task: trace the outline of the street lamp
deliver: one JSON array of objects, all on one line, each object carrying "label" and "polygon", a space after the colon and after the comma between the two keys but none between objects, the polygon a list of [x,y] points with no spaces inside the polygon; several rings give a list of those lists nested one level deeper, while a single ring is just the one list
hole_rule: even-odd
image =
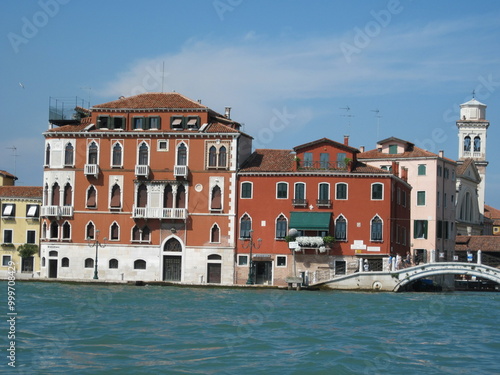
[{"label": "street lamp", "polygon": [[94,247],[94,245],[96,250],[95,257],[95,261],[94,274],[93,279],[97,280],[98,278],[98,248],[100,247],[104,248],[106,246],[105,241],[106,243],[107,239],[105,236],[102,243],[99,242],[99,230],[96,230],[96,234],[95,239],[93,242],[92,239],[88,238],[88,246],[90,247]]},{"label": "street lamp", "polygon": [[242,248],[245,249],[250,249],[250,254],[249,267],[248,278],[246,284],[248,285],[252,285],[254,284],[253,275],[253,266],[252,253],[253,249],[259,249],[263,240],[260,238],[256,241],[258,241],[258,245],[256,245],[253,241],[253,230],[249,230],[249,240],[248,244],[245,245],[245,240],[242,244]]}]

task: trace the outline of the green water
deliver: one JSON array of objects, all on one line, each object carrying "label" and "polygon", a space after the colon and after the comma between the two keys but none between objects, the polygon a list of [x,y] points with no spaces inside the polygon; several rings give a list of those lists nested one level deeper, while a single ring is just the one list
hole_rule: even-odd
[{"label": "green water", "polygon": [[[16,282],[16,369],[8,366],[9,359],[4,355],[0,373],[25,374],[493,374],[499,374],[500,332],[498,321],[500,293],[453,293],[447,294],[324,292],[248,289],[188,288],[149,286],[144,287],[112,285],[74,285],[58,283]],[[7,320],[7,282],[1,282],[3,309]],[[7,322],[1,333],[4,353],[8,353]]]}]

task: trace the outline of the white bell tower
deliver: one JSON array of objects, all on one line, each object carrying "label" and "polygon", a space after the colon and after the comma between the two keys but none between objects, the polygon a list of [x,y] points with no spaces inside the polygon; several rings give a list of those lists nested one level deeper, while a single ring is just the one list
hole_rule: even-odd
[{"label": "white bell tower", "polygon": [[490,122],[486,120],[486,105],[477,101],[473,96],[473,99],[460,105],[460,119],[456,123],[458,129],[459,147],[458,157],[459,156],[458,164],[462,164],[467,159],[473,159],[480,175],[481,181],[478,187],[478,201],[480,214],[484,214],[485,180],[488,161],[486,161],[486,144],[487,130]]}]

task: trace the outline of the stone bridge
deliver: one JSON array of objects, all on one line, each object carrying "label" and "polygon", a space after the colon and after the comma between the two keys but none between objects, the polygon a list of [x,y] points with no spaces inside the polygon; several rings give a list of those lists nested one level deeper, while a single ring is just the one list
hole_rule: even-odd
[{"label": "stone bridge", "polygon": [[393,271],[360,272],[327,280],[319,280],[315,283],[309,285],[309,287],[325,289],[354,290],[365,290],[388,291],[397,292],[401,290],[407,285],[419,279],[442,275],[461,275],[474,276],[493,281],[500,284],[500,269],[476,263],[446,262],[439,262],[437,263],[428,263]]}]

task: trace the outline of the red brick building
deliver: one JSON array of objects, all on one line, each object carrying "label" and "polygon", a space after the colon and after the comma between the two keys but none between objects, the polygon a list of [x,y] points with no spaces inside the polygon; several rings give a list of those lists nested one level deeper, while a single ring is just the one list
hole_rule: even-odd
[{"label": "red brick building", "polygon": [[[238,243],[236,251],[236,283],[241,284],[249,282],[258,284],[285,285],[288,276],[301,276],[309,283],[339,275],[355,272],[360,267],[367,267],[371,270],[382,270],[388,267],[387,260],[390,254],[403,256],[410,250],[410,186],[406,181],[406,174],[399,177],[391,172],[363,164],[357,160],[358,150],[349,146],[347,136],[343,144],[325,138],[298,146],[291,150],[257,149],[242,166],[238,174]],[[299,246],[294,253],[289,247],[289,232],[292,228],[298,231],[295,241]],[[250,273],[250,263],[254,266]],[[335,241],[330,243],[333,236]]]},{"label": "red brick building", "polygon": [[114,280],[160,280],[190,283],[206,282],[232,284],[234,279],[234,255],[237,199],[236,190],[236,172],[240,165],[251,153],[251,138],[240,131],[240,124],[230,119],[230,108],[222,115],[201,104],[176,93],[147,93],[94,106],[89,110],[77,107],[74,119],[66,120],[62,119],[52,120],[52,128],[44,133],[46,141],[42,217],[41,265],[42,277],[92,279],[97,269],[99,279]]}]

